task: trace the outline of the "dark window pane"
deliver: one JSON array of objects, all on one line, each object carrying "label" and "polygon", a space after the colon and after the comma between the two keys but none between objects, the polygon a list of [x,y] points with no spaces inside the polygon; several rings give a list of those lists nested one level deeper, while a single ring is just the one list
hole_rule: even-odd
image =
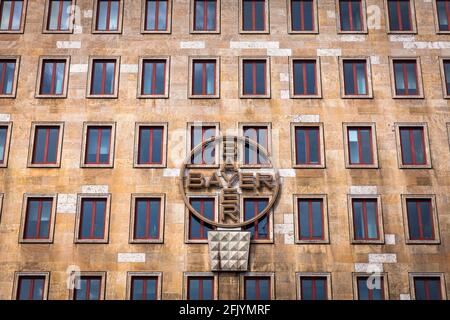
[{"label": "dark window pane", "polygon": [[357,0],[358,1],[352,0],[345,0],[340,2],[340,9],[341,31],[362,31],[363,29],[361,18],[362,18],[362,10],[361,1]]},{"label": "dark window pane", "polygon": [[25,223],[24,238],[27,239],[45,239],[49,238],[50,224],[52,205],[52,200],[48,199],[29,199],[27,203],[27,214]]},{"label": "dark window pane", "polygon": [[412,30],[411,21],[410,5],[410,1],[408,0],[402,0],[397,2],[399,2],[399,8],[401,20],[401,30],[403,31],[407,31]]},{"label": "dark window pane", "polygon": [[4,163],[5,161],[6,142],[7,134],[7,127],[0,127],[0,163]]},{"label": "dark window pane", "polygon": [[391,31],[411,31],[412,29],[411,21],[410,2],[409,0],[388,0],[388,8],[390,27]]},{"label": "dark window pane", "polygon": [[243,3],[243,30],[248,31],[252,31],[253,29],[254,22],[253,21],[253,1],[249,0],[244,0]]},{"label": "dark window pane", "polygon": [[423,237],[427,239],[432,239],[434,238],[433,233],[433,224],[431,208],[431,203],[428,201],[420,201],[419,203],[419,207],[421,215],[421,223],[423,231]]},{"label": "dark window pane", "polygon": [[165,62],[160,62],[156,63],[156,73],[155,94],[159,94],[160,95],[165,93]]},{"label": "dark window pane", "polygon": [[[243,127],[244,137],[248,138],[258,145],[262,147],[266,150],[268,150],[268,136],[267,127]],[[244,150],[244,164],[260,164],[267,163],[267,157],[263,154],[261,150],[252,143],[245,143]]]},{"label": "dark window pane", "polygon": [[104,67],[103,63],[95,62],[94,61],[93,69],[92,84],[92,88],[91,93],[94,94],[102,94],[103,71],[103,67]]},{"label": "dark window pane", "polygon": [[44,63],[43,66],[42,77],[41,90],[41,94],[50,94],[52,90],[53,67],[53,63]]},{"label": "dark window pane", "polygon": [[153,85],[154,71],[154,66],[155,64],[151,62],[144,62],[143,79],[143,94],[144,94],[148,95],[153,93],[154,83]]},{"label": "dark window pane", "polygon": [[135,231],[135,237],[139,239],[145,239],[146,235],[147,221],[147,205],[148,205],[147,201],[143,200],[137,200],[136,202]]},{"label": "dark window pane", "polygon": [[146,60],[143,64],[142,94],[149,95],[153,94],[160,95],[165,93],[165,61],[159,60]]},{"label": "dark window pane", "polygon": [[350,163],[352,164],[356,164],[360,163],[359,150],[359,143],[360,143],[358,139],[358,130],[356,129],[349,129],[348,134]]},{"label": "dark window pane", "polygon": [[299,61],[294,61],[294,69],[293,73],[294,77],[294,95],[316,95],[316,78],[315,61],[303,61],[297,60]]},{"label": "dark window pane", "polygon": [[347,95],[351,95],[356,94],[355,89],[355,82],[356,80],[354,76],[353,63],[348,62],[344,62],[344,78],[345,88],[345,92]]},{"label": "dark window pane", "polygon": [[163,31],[167,30],[167,0],[148,0],[146,7],[146,20],[145,29],[148,31]]},{"label": "dark window pane", "polygon": [[79,281],[80,287],[79,289],[75,289],[74,299],[77,300],[99,300],[100,298],[101,282],[101,278],[99,277],[81,277]]},{"label": "dark window pane", "polygon": [[211,1],[207,1],[207,13],[206,17],[207,21],[207,29],[208,31],[212,31],[216,29],[216,4],[217,6],[216,0],[209,0]]},{"label": "dark window pane", "polygon": [[259,300],[266,300],[270,299],[270,284],[269,279],[260,279],[259,282],[259,296],[260,294]]},{"label": "dark window pane", "polygon": [[413,162],[412,154],[411,149],[410,133],[408,129],[406,128],[401,128],[400,131],[401,146],[402,156],[402,160],[403,164],[412,164]]},{"label": "dark window pane", "polygon": [[97,30],[103,30],[101,31],[107,30],[107,24],[108,6],[108,2],[110,1],[99,1],[98,5],[97,22]]},{"label": "dark window pane", "polygon": [[44,277],[36,276],[20,276],[18,282],[18,289],[17,300],[43,300],[44,286],[45,281]]},{"label": "dark window pane", "polygon": [[60,31],[64,31],[69,30],[71,10],[72,1],[67,1],[53,0],[50,2],[49,13],[48,26],[48,30],[56,31],[56,30]]},{"label": "dark window pane", "polygon": [[340,10],[341,30],[344,31],[352,31],[350,18],[351,20],[350,12],[350,8],[349,3],[350,5],[351,1],[340,1]]},{"label": "dark window pane", "polygon": [[117,30],[118,28],[119,9],[119,1],[111,1],[110,5],[109,30]]},{"label": "dark window pane", "polygon": [[243,67],[244,71],[244,77],[243,82],[244,86],[243,91],[244,95],[262,95],[266,94],[266,61],[244,61]]},{"label": "dark window pane", "polygon": [[21,21],[22,17],[23,1],[19,1],[2,1],[1,6],[1,13],[0,30],[4,30],[15,31],[20,30]]},{"label": "dark window pane", "polygon": [[254,0],[254,28],[253,30],[258,31],[264,31],[265,29],[265,1],[263,0]]},{"label": "dark window pane", "polygon": [[406,76],[403,71],[403,65],[402,63],[394,62],[394,72],[395,80],[396,94],[399,95],[403,95],[407,94],[405,83],[405,78]]},{"label": "dark window pane", "polygon": [[110,62],[109,62],[105,64],[106,66],[106,71],[104,89],[104,94],[113,94],[114,86],[115,65],[115,63],[111,62]]},{"label": "dark window pane", "polygon": [[255,75],[256,86],[256,90],[255,94],[261,95],[266,94],[266,87],[265,89],[266,81],[266,73],[265,75],[266,69],[266,63],[264,62],[256,62],[255,65],[256,70]]},{"label": "dark window pane", "polygon": [[243,67],[244,71],[243,76],[243,86],[244,84],[243,92],[244,94],[248,94],[249,95],[253,93],[253,67],[252,63],[246,62],[244,62]]},{"label": "dark window pane", "polygon": [[375,279],[372,282],[370,278],[364,277],[357,277],[358,293],[358,300],[384,300],[383,293],[383,286],[382,284],[383,278]]},{"label": "dark window pane", "polygon": [[146,30],[155,30],[156,28],[156,19],[157,15],[156,6],[158,1],[152,0],[151,1],[147,1],[146,9],[147,7],[146,16]]},{"label": "dark window pane", "polygon": [[301,277],[301,300],[327,300],[327,282],[326,278],[318,277]]},{"label": "dark window pane", "polygon": [[206,30],[204,22],[205,16],[205,5],[204,7],[205,1],[199,0],[201,1],[196,0],[195,3],[195,30]]},{"label": "dark window pane", "polygon": [[306,138],[307,130],[300,128],[296,128],[295,133],[296,131],[296,163],[299,164],[306,164],[307,162]]},{"label": "dark window pane", "polygon": [[446,60],[445,62],[444,60],[444,71],[445,75],[446,93],[448,95],[450,95],[450,61]]},{"label": "dark window pane", "polygon": [[415,300],[442,300],[441,287],[441,282],[440,278],[436,277],[414,277]]},{"label": "dark window pane", "polygon": [[371,164],[373,163],[372,148],[372,138],[371,129],[369,128],[361,128],[360,130],[360,134],[361,142],[360,140],[361,145],[361,149],[362,155],[361,154],[362,162],[362,163],[367,164]]},{"label": "dark window pane", "polygon": [[450,7],[450,1],[446,0],[437,0],[436,3],[439,28],[440,31],[450,31],[449,27]]},{"label": "dark window pane", "polygon": [[83,239],[102,239],[104,236],[104,229],[106,209],[106,200],[94,200],[84,199],[82,202],[81,222],[80,223],[81,227],[80,238]]},{"label": "dark window pane", "polygon": [[431,202],[430,200],[422,200],[407,200],[407,207],[408,223],[410,239],[413,240],[434,240],[434,235],[433,216]]},{"label": "dark window pane", "polygon": [[311,279],[302,279],[301,282],[302,288],[301,286],[302,300],[313,300],[313,293],[312,295],[313,289],[313,280]]},{"label": "dark window pane", "polygon": [[367,95],[367,82],[366,77],[367,79],[366,70],[366,63],[364,62],[357,62],[359,63],[355,63],[356,83],[357,89],[356,94],[361,95]]},{"label": "dark window pane", "polygon": [[193,84],[193,93],[197,95],[199,95],[203,94],[203,64],[201,63],[194,63],[194,69],[193,73],[194,77]]},{"label": "dark window pane", "polygon": [[322,239],[323,237],[323,221],[322,204],[322,200],[311,201],[312,229],[313,232],[312,237],[315,239]]},{"label": "dark window pane", "polygon": [[378,230],[377,207],[377,205],[376,201],[367,201],[365,202],[366,208],[367,232],[367,238],[370,239],[379,239]]},{"label": "dark window pane", "polygon": [[97,239],[100,239],[104,237],[104,229],[105,219],[106,205],[106,201],[96,201],[95,204],[96,205],[95,210],[94,228],[94,232],[93,237]]},{"label": "dark window pane", "polygon": [[[206,218],[213,220],[215,219],[215,203],[214,199],[209,199],[191,198],[190,202],[193,208],[200,214]],[[207,232],[212,229],[210,226],[205,224],[192,214],[191,213],[190,218],[189,233],[190,239],[207,239]]]},{"label": "dark window pane", "polygon": [[14,78],[15,66],[15,62],[10,60],[0,60],[0,94],[11,94],[12,92]]},{"label": "dark window pane", "polygon": [[[256,216],[266,208],[269,199],[262,198],[258,199],[244,199],[244,217],[245,221],[246,221]],[[255,240],[258,239],[269,239],[268,222],[268,213],[265,216],[256,222],[245,227],[247,231],[251,231],[251,239]]]},{"label": "dark window pane", "polygon": [[100,146],[99,163],[104,164],[110,163],[109,162],[109,151],[111,136],[111,129],[109,128],[102,128],[101,131],[101,135],[100,140],[101,138]]},{"label": "dark window pane", "polygon": [[190,279],[189,282],[189,300],[199,300],[200,298],[200,280],[198,279]]},{"label": "dark window pane", "polygon": [[414,148],[415,162],[417,164],[424,164],[426,163],[425,156],[425,149],[424,144],[423,129],[421,128],[416,128],[412,130]]}]

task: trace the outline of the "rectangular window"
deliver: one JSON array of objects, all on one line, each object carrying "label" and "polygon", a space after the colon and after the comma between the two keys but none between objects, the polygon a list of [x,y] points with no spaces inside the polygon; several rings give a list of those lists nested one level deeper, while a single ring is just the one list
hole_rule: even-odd
[{"label": "rectangular window", "polygon": [[60,130],[60,126],[36,126],[34,133],[34,139],[32,159],[32,164],[57,164],[58,160],[58,150],[60,138],[59,139]]},{"label": "rectangular window", "polygon": [[438,25],[438,30],[443,32],[450,31],[449,21],[450,19],[450,0],[436,0],[436,6]]},{"label": "rectangular window", "polygon": [[324,225],[325,225],[324,216],[323,199],[312,199],[300,198],[297,200],[298,210],[298,240],[303,241],[320,240],[324,240],[325,236]]},{"label": "rectangular window", "polygon": [[365,60],[343,60],[344,96],[367,96],[369,91],[368,86],[367,64]]},{"label": "rectangular window", "polygon": [[73,300],[100,300],[101,296],[102,276],[81,276],[78,281],[79,283],[79,288],[74,289],[74,293]]},{"label": "rectangular window", "polygon": [[450,97],[450,60],[442,60],[443,73],[444,87],[444,96],[447,97],[445,98]]},{"label": "rectangular window", "polygon": [[217,0],[193,0],[194,2],[193,6],[194,6],[193,10],[194,16],[194,24],[193,31],[202,31],[206,32],[211,31],[217,31],[217,16],[218,4]]},{"label": "rectangular window", "polygon": [[192,156],[191,160],[192,164],[201,165],[212,165],[216,163],[215,143],[202,144],[211,138],[216,136],[217,132],[216,126],[191,126],[191,143],[190,148],[192,150],[199,145],[202,145]]},{"label": "rectangular window", "polygon": [[248,95],[253,96],[258,95],[262,96],[267,95],[267,90],[266,85],[267,79],[266,68],[267,60],[243,60],[243,96]]},{"label": "rectangular window", "polygon": [[164,126],[139,126],[139,139],[138,162],[139,165],[144,165],[163,164],[164,130]]},{"label": "rectangular window", "polygon": [[214,277],[205,277],[187,276],[187,300],[214,300]]},{"label": "rectangular window", "polygon": [[[208,231],[215,229],[203,221],[199,219],[191,213],[189,213],[189,240],[207,240],[207,235]],[[215,202],[215,198],[190,198],[190,203],[195,210],[204,217],[210,220],[215,221],[216,215]]]},{"label": "rectangular window", "polygon": [[53,204],[53,198],[27,198],[25,223],[23,235],[23,240],[34,239],[46,240],[51,238],[50,235],[52,218]]},{"label": "rectangular window", "polygon": [[372,135],[372,127],[347,127],[348,151],[348,157],[350,165],[365,165],[374,164],[373,146]]},{"label": "rectangular window", "polygon": [[162,96],[166,94],[165,90],[166,88],[166,60],[143,60],[142,73],[142,80],[141,95],[153,95]]},{"label": "rectangular window", "polygon": [[70,31],[72,27],[72,23],[71,19],[73,19],[72,4],[73,0],[50,0],[48,3],[48,7],[47,20],[46,31],[58,32],[59,31]]},{"label": "rectangular window", "polygon": [[402,160],[402,165],[423,165],[427,164],[427,160],[426,153],[424,131],[423,127],[399,127],[401,148]]},{"label": "rectangular window", "polygon": [[164,32],[169,30],[169,17],[170,11],[169,4],[170,6],[169,0],[146,0],[145,3],[145,12],[144,27],[144,31],[151,32]]},{"label": "rectangular window", "polygon": [[90,95],[111,95],[115,94],[116,88],[115,80],[116,74],[116,67],[117,60],[103,60],[97,59],[92,61],[92,69],[90,91]]},{"label": "rectangular window", "polygon": [[65,80],[66,60],[43,60],[42,64],[39,95],[63,95],[65,84]]},{"label": "rectangular window", "polygon": [[17,282],[17,287],[16,300],[45,300],[44,294],[45,290],[46,277],[44,276],[20,275],[19,274]]},{"label": "rectangular window", "polygon": [[244,300],[268,300],[272,299],[271,294],[271,277],[244,277]]},{"label": "rectangular window", "polygon": [[357,290],[358,300],[385,300],[384,291],[384,277],[382,276],[378,279],[371,279],[374,277],[362,276],[357,276],[356,278]]},{"label": "rectangular window", "polygon": [[262,32],[267,31],[266,24],[267,13],[266,12],[266,0],[242,0],[242,32]]},{"label": "rectangular window", "polygon": [[291,31],[296,32],[314,32],[316,28],[315,7],[315,0],[291,0],[290,3],[291,25]]},{"label": "rectangular window", "polygon": [[8,150],[9,130],[9,126],[1,125],[0,128],[0,165],[2,166],[6,165],[7,156]]},{"label": "rectangular window", "polygon": [[299,96],[304,96],[317,95],[318,93],[317,87],[318,85],[316,77],[317,73],[316,66],[316,60],[293,60],[293,83],[294,95]]},{"label": "rectangular window", "polygon": [[387,5],[389,28],[390,31],[399,32],[410,32],[414,31],[413,26],[413,20],[412,5],[409,0],[387,0]]},{"label": "rectangular window", "polygon": [[254,143],[264,148],[269,153],[269,147],[268,126],[243,126],[242,128],[244,137],[249,139],[254,142],[252,143],[245,142],[244,147],[244,165],[253,165],[268,164],[268,160],[265,154],[257,147],[253,144]]},{"label": "rectangular window", "polygon": [[92,240],[99,239],[103,240],[105,237],[105,229],[107,210],[107,199],[103,198],[82,198],[81,201],[81,208],[78,235],[79,240]]},{"label": "rectangular window", "polygon": [[321,163],[321,159],[320,152],[321,148],[320,143],[320,127],[306,126],[308,127],[295,127],[295,153],[296,159],[295,163],[298,165],[317,165]]},{"label": "rectangular window", "polygon": [[85,164],[103,164],[103,165],[111,163],[111,134],[112,128],[105,126],[89,126],[87,129],[86,145],[85,160],[84,159]]},{"label": "rectangular window", "polygon": [[121,5],[120,0],[98,0],[97,6],[95,31],[119,31],[120,23],[119,18],[120,20],[120,15]]},{"label": "rectangular window", "polygon": [[435,238],[434,224],[432,204],[431,199],[407,199],[406,202],[407,216],[408,220],[409,238],[411,240],[434,240]]},{"label": "rectangular window", "polygon": [[192,95],[202,96],[215,95],[216,83],[216,60],[193,60],[192,82]]},{"label": "rectangular window", "polygon": [[328,281],[327,277],[319,276],[301,276],[300,279],[301,293],[300,300],[329,300],[328,293]]},{"label": "rectangular window", "polygon": [[[266,215],[254,223],[247,226],[245,228],[246,231],[250,231],[251,235],[251,240],[270,240],[271,236],[270,232],[269,219],[269,212]],[[244,200],[244,221],[249,220],[256,216],[264,210],[268,206],[269,199],[265,198],[256,198],[252,199],[248,198]]]},{"label": "rectangular window", "polygon": [[160,239],[160,235],[161,207],[161,198],[135,198],[134,237],[135,240],[155,240]]},{"label": "rectangular window", "polygon": [[1,59],[0,62],[0,96],[5,95],[12,95],[14,92],[15,84],[16,64],[16,60],[11,59]]},{"label": "rectangular window", "polygon": [[158,300],[158,286],[159,280],[157,276],[131,276],[131,287],[130,300]]},{"label": "rectangular window", "polygon": [[373,240],[379,240],[380,238],[378,211],[378,205],[376,199],[352,199],[353,221],[353,234],[354,240],[364,240],[368,241]]},{"label": "rectangular window", "polygon": [[0,31],[17,31],[15,32],[21,31],[23,23],[23,17],[22,17],[24,9],[24,1],[15,0],[9,1],[5,0],[1,1],[0,8]]},{"label": "rectangular window", "polygon": [[361,32],[365,30],[364,21],[363,6],[363,2],[360,0],[340,0],[339,5],[340,31],[347,32]]},{"label": "rectangular window", "polygon": [[418,80],[417,60],[396,60],[392,62],[394,67],[395,89],[395,94],[399,96],[416,96],[420,95]]},{"label": "rectangular window", "polygon": [[415,298],[417,300],[443,300],[442,294],[442,290],[441,277],[437,276],[438,277],[432,276],[415,276],[413,279]]}]

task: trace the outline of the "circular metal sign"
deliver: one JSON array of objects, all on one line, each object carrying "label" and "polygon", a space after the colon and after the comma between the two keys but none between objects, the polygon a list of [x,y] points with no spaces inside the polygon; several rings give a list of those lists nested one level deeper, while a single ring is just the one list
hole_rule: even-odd
[{"label": "circular metal sign", "polygon": [[[192,149],[186,158],[180,171],[179,185],[184,202],[189,211],[196,217],[205,223],[219,228],[239,228],[256,222],[269,213],[277,199],[280,191],[280,180],[278,170],[274,167],[267,149],[248,137],[234,136],[217,136],[209,138]],[[218,197],[219,207],[219,213],[218,222],[205,217],[192,206],[189,198],[202,197],[207,196]],[[258,208],[251,218],[245,219],[242,208],[246,198],[258,198],[267,199],[265,208]]]}]

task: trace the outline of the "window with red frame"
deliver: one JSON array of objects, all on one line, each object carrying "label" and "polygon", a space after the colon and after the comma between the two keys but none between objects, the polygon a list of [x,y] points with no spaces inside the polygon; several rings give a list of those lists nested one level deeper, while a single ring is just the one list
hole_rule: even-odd
[{"label": "window with red frame", "polygon": [[365,60],[346,60],[343,62],[344,76],[344,81],[345,95],[367,95],[368,93],[367,65]]},{"label": "window with red frame", "polygon": [[321,163],[320,146],[320,128],[313,126],[307,126],[303,127],[295,127],[295,147],[296,165],[317,165]]},{"label": "window with red frame", "polygon": [[271,281],[270,277],[244,277],[244,300],[271,300]]},{"label": "window with red frame", "polygon": [[377,199],[352,199],[353,220],[354,234],[354,240],[379,240],[380,236],[379,231],[378,218],[378,214]]},{"label": "window with red frame", "polygon": [[8,131],[8,127],[6,126],[0,126],[0,164],[6,163],[5,162],[5,157],[7,145],[6,146]]},{"label": "window with red frame", "polygon": [[[215,229],[203,221],[199,219],[191,213],[189,215],[189,240],[206,240],[208,231]],[[200,214],[204,217],[210,220],[214,221],[216,213],[215,212],[215,198],[191,198],[190,201],[191,206]]]},{"label": "window with red frame", "polygon": [[192,156],[191,160],[192,164],[197,164],[210,165],[215,163],[215,147],[214,143],[210,143],[206,144],[203,143],[216,135],[216,126],[193,126],[191,129],[191,151],[197,146],[203,144]]},{"label": "window with red frame", "polygon": [[71,8],[72,4],[72,0],[50,0],[49,3],[47,30],[52,31],[66,31],[70,30],[71,25],[71,19],[72,13]]},{"label": "window with red frame", "polygon": [[135,240],[152,240],[160,238],[160,230],[161,198],[137,198],[135,204],[135,217],[134,236]]},{"label": "window with red frame", "polygon": [[440,277],[423,277],[417,276],[419,277],[414,277],[414,281],[415,300],[442,300],[441,281]]},{"label": "window with red frame", "polygon": [[266,31],[266,23],[265,0],[242,0],[242,21],[243,31]]},{"label": "window with red frame", "polygon": [[50,198],[27,198],[27,205],[25,221],[25,226],[23,236],[24,239],[49,239],[50,235],[51,213],[52,212],[53,200]]},{"label": "window with red frame", "polygon": [[16,300],[44,300],[44,295],[45,277],[43,276],[19,276],[18,279],[17,291]]},{"label": "window with red frame", "polygon": [[323,200],[321,199],[298,199],[298,210],[299,240],[322,240],[325,238],[324,231],[324,223]]},{"label": "window with red frame", "polygon": [[410,240],[435,240],[435,228],[433,218],[433,212],[431,199],[406,199],[406,206],[408,222],[409,236]]},{"label": "window with red frame", "polygon": [[216,31],[216,27],[217,23],[216,21],[217,7],[217,0],[194,0],[194,31]]},{"label": "window with red frame", "polygon": [[133,276],[131,279],[131,295],[130,300],[158,300],[158,277],[152,276]]},{"label": "window with red frame", "polygon": [[90,199],[85,197],[81,202],[81,213],[80,218],[79,239],[83,240],[88,239],[94,240],[95,239],[103,239],[104,237],[107,200],[105,199],[94,198]]},{"label": "window with red frame", "polygon": [[425,143],[424,131],[423,127],[403,127],[399,128],[401,148],[402,160],[402,165],[423,165],[427,164],[426,152]]},{"label": "window with red frame", "polygon": [[348,143],[349,163],[352,165],[368,165],[374,163],[373,149],[372,134],[372,127],[347,127]]},{"label": "window with red frame", "polygon": [[145,10],[146,10],[145,17],[145,31],[167,31],[168,27],[168,0],[147,0]]},{"label": "window with red frame", "polygon": [[0,31],[19,31],[21,27],[22,20],[22,16],[24,1],[20,0],[15,0],[9,1],[3,0],[5,1],[1,1],[0,8]]},{"label": "window with red frame", "polygon": [[85,164],[110,164],[111,133],[112,129],[110,126],[90,126],[87,128],[86,143],[86,147]]},{"label": "window with red frame", "polygon": [[214,300],[214,277],[197,277],[191,276],[187,278],[188,293],[187,291],[187,300]]},{"label": "window with red frame", "polygon": [[[268,151],[268,126],[243,126],[243,133],[244,137],[249,139],[263,148]],[[266,164],[268,159],[267,158],[260,149],[253,144],[245,141],[244,148],[244,164]]]},{"label": "window with red frame", "polygon": [[327,282],[328,282],[326,277],[316,276],[303,276],[300,278],[301,292],[301,300],[328,300],[328,286]]},{"label": "window with red frame", "polygon": [[119,19],[120,11],[119,13],[120,5],[120,0],[98,0],[97,8],[96,31],[117,31],[119,26]]},{"label": "window with red frame", "polygon": [[379,276],[376,280],[374,277],[358,276],[356,280],[357,284],[358,300],[385,300],[384,293],[384,285],[383,276]]},{"label": "window with red frame", "polygon": [[35,131],[34,144],[32,160],[32,164],[57,164],[57,157],[59,140],[59,136],[60,126],[36,126]]},{"label": "window with red frame", "polygon": [[314,16],[315,15],[314,10],[314,0],[291,0],[291,27],[292,31],[314,31],[315,27]]},{"label": "window with red frame", "polygon": [[364,31],[363,16],[363,9],[361,0],[340,0],[339,5],[340,23],[341,31]]},{"label": "window with red frame", "polygon": [[216,82],[216,60],[194,60],[192,68],[193,68],[192,77],[192,94],[195,95],[205,96],[210,95],[216,95],[215,81]]},{"label": "window with red frame", "polygon": [[415,95],[419,95],[418,78],[417,64],[416,60],[397,60],[393,62],[394,67],[394,71],[395,85],[396,94],[400,96]]},{"label": "window with red frame", "polygon": [[[245,229],[246,231],[250,231],[251,235],[251,240],[266,240],[270,239],[269,224],[269,212],[267,214],[252,224],[246,226]],[[266,198],[256,198],[252,199],[244,199],[244,220],[246,221],[251,219],[256,216],[260,213],[267,207],[269,200]]]},{"label": "window with red frame", "polygon": [[317,95],[317,90],[316,67],[316,60],[293,60],[293,79],[294,95]]},{"label": "window with red frame", "polygon": [[141,126],[139,129],[139,141],[138,160],[138,164],[162,164],[163,158],[163,144],[164,126]]},{"label": "window with red frame", "polygon": [[14,84],[14,78],[16,65],[16,61],[14,60],[0,60],[0,95],[8,95],[12,94],[12,92]]},{"label": "window with red frame", "polygon": [[388,12],[390,31],[412,31],[412,20],[411,5],[409,0],[388,0]]},{"label": "window with red frame", "polygon": [[266,60],[243,60],[243,95],[264,95],[267,93],[266,82],[267,77],[266,72]]},{"label": "window with red frame", "polygon": [[444,74],[444,78],[446,91],[446,95],[450,95],[450,60],[444,60],[443,62]]},{"label": "window with red frame", "polygon": [[41,78],[40,85],[40,89],[39,93],[43,95],[62,95],[64,89],[66,60],[44,60],[42,64]]},{"label": "window with red frame", "polygon": [[75,288],[74,295],[74,300],[100,300],[101,292],[101,288],[102,278],[99,276],[81,276],[78,281],[79,283],[79,288]]},{"label": "window with red frame", "polygon": [[116,60],[93,60],[92,72],[90,93],[93,95],[110,95],[114,94],[115,86],[115,78],[116,64]]},{"label": "window with red frame", "polygon": [[165,95],[166,67],[166,60],[144,60],[143,63],[142,86],[142,95]]},{"label": "window with red frame", "polygon": [[448,0],[436,0],[436,5],[437,15],[438,19],[439,31],[450,31],[449,23],[450,19],[450,1]]}]

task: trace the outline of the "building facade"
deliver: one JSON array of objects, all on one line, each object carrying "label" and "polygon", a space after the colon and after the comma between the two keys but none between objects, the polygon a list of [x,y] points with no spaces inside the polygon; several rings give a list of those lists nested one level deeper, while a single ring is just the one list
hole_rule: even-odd
[{"label": "building facade", "polygon": [[[28,0],[0,2],[0,299],[125,299],[136,298],[159,299],[446,299],[450,285],[450,43],[450,1],[417,1],[365,0],[360,1],[238,0],[73,1]],[[266,149],[280,176],[280,194],[266,216],[244,228],[252,233],[247,272],[211,272],[207,233],[215,228],[190,214],[178,187],[180,170],[186,158],[201,169],[217,164],[219,152],[205,145],[198,156],[189,157],[192,148],[218,135],[247,136]],[[191,194],[188,201],[203,216],[218,222],[221,203],[217,193]],[[258,193],[239,202],[244,221],[256,215],[269,200]],[[264,159],[255,148],[243,146],[243,162],[250,170],[264,168]],[[67,280],[74,275],[81,275],[76,289],[72,289]],[[367,279],[375,274],[378,284],[370,288]]]}]

